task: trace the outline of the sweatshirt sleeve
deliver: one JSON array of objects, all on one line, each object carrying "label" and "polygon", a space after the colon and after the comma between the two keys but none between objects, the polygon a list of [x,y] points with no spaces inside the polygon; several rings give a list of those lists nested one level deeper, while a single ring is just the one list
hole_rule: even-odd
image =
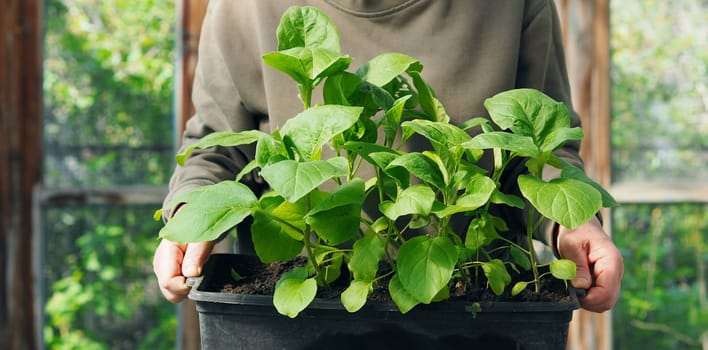
[{"label": "sweatshirt sleeve", "polygon": [[[247,110],[243,103],[235,79],[243,74],[237,71],[238,65],[233,64],[232,56],[239,53],[234,48],[234,41],[238,40],[238,36],[228,34],[233,32],[233,18],[229,19],[229,10],[222,8],[227,1],[211,1],[202,26],[197,63],[195,70],[192,99],[196,112],[188,121],[182,139],[181,150],[213,131],[239,131],[257,129],[259,125],[259,119]],[[177,166],[169,182],[169,192],[164,201],[166,205],[178,194],[190,189],[227,180],[233,180],[235,176],[253,157],[254,149],[251,145],[244,147],[216,147],[205,149],[196,149],[188,158],[183,166]],[[243,179],[247,183],[255,181],[251,176]],[[170,218],[170,211],[165,211],[163,218]]]},{"label": "sweatshirt sleeve", "polygon": [[[571,127],[581,127],[580,116],[574,111],[571,101],[570,87],[568,78],[558,14],[553,0],[539,0],[537,1],[527,1],[526,5],[520,49],[516,84],[516,88],[532,88],[542,91],[552,98],[565,104],[569,108],[571,119]],[[582,168],[583,164],[579,154],[580,142],[575,141],[567,143],[554,154],[573,165]],[[547,220],[536,233],[536,238],[542,241],[555,249],[554,232],[557,228],[556,224]],[[515,227],[525,229],[527,211],[517,211],[513,213],[507,213],[506,217],[514,217]],[[508,170],[507,178],[514,179],[527,171],[523,162],[519,162]],[[560,170],[546,165],[543,176],[546,181],[560,176]],[[517,181],[505,181],[513,187],[504,189],[510,193],[519,193]]]}]

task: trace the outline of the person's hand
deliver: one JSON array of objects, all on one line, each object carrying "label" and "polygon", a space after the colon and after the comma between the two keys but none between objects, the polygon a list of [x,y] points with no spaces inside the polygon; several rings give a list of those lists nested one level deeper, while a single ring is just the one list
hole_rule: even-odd
[{"label": "person's hand", "polygon": [[185,299],[190,289],[186,284],[186,277],[198,277],[201,273],[202,266],[214,246],[214,242],[208,242],[185,244],[179,244],[163,239],[156,249],[153,261],[153,270],[157,277],[159,286],[162,293],[166,299],[174,303],[180,302]]},{"label": "person's hand", "polygon": [[587,310],[600,313],[610,310],[618,300],[624,268],[621,254],[609,237],[603,230],[598,218],[594,218],[590,221],[574,230],[559,226],[557,245],[559,255],[563,258],[573,260],[577,266],[577,275],[570,283],[577,289],[587,289],[587,296],[580,298],[581,306]]}]

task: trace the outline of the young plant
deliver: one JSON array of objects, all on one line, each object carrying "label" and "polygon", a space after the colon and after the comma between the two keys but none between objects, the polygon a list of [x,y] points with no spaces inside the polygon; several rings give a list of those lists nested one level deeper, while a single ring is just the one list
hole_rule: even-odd
[{"label": "young plant", "polygon": [[[484,104],[493,122],[504,131],[485,131],[466,144],[467,147],[493,149],[495,156],[495,174],[515,158],[522,157],[526,159],[525,163],[528,173],[518,177],[518,185],[523,197],[530,203],[526,228],[527,248],[516,246],[512,247],[523,252],[529,259],[534,278],[530,283],[534,284],[536,293],[540,291],[540,278],[536,256],[533,247],[533,234],[546,218],[561,225],[573,229],[589,221],[603,207],[615,206],[616,202],[603,188],[586,176],[581,170],[553,154],[567,141],[580,141],[583,137],[583,131],[578,127],[571,128],[569,112],[566,106],[533,89],[518,89],[500,93],[486,100]],[[576,265],[568,259],[559,259],[550,263],[550,273],[557,278],[567,280],[574,278]],[[548,165],[561,169],[561,174],[559,178],[546,181],[542,179],[543,169]],[[512,290],[512,294],[517,294],[526,287],[529,282],[521,281],[516,284]]]},{"label": "young plant", "polygon": [[[195,148],[256,144],[254,159],[233,179],[180,194],[165,209],[185,203],[160,232],[160,237],[179,242],[213,241],[249,216],[253,219],[251,234],[256,253],[264,263],[291,260],[304,251],[308,264],[284,274],[276,287],[273,303],[280,313],[294,317],[311,303],[320,288],[345,277],[340,272],[346,267],[349,285],[341,296],[342,305],[352,313],[362,308],[374,287],[387,287],[391,298],[404,313],[419,304],[447,299],[452,281],[459,280],[473,288],[480,270],[486,276],[486,283],[495,294],[502,294],[512,279],[507,269],[531,268],[534,280],[517,282],[511,292],[516,295],[531,282],[538,291],[541,278],[531,240],[543,217],[572,228],[586,222],[604,205],[611,205],[611,198],[579,170],[552,154],[566,141],[582,138],[580,129],[570,127],[568,110],[536,90],[512,90],[493,97],[484,102],[493,122],[503,131],[495,131],[488,118],[474,118],[460,126],[452,125],[444,107],[422,76],[423,66],[416,59],[401,53],[386,53],[372,59],[353,72],[348,71],[352,58],[340,52],[338,29],[321,11],[311,7],[291,7],[283,16],[277,30],[278,50],[264,55],[264,63],[289,75],[296,83],[304,109],[271,134],[255,130],[213,133],[187,148],[176,158],[181,165]],[[490,205],[497,204],[524,208],[527,204],[519,197],[501,192],[501,175],[507,165],[517,157],[525,158],[529,173],[518,178],[520,190],[530,205],[527,233],[528,246],[516,244],[498,232],[507,231],[504,219],[490,215]],[[259,196],[239,181],[244,174],[258,170],[271,189]],[[550,265],[552,275],[565,280],[573,278],[576,266],[569,260],[558,260]],[[491,176],[476,164],[486,149],[494,150],[495,166]],[[560,179],[544,182],[540,176],[546,164],[563,169]],[[410,151],[411,142],[422,138],[430,144],[428,151]],[[466,232],[454,232],[451,223],[462,218],[471,221]],[[324,105],[312,105],[312,92],[322,84]],[[496,257],[499,249],[509,249],[510,261]],[[467,130],[479,126],[481,134],[471,137]],[[390,269],[378,270],[383,261]],[[501,247],[491,248],[498,241],[505,242]],[[379,206],[366,206],[373,201]]]}]

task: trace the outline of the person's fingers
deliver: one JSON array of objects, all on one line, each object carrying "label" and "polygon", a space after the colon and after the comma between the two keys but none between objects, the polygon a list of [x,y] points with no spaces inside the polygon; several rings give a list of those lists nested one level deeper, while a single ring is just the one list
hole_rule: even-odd
[{"label": "person's fingers", "polygon": [[161,287],[161,291],[164,297],[169,301],[173,303],[178,303],[186,299],[187,295],[190,291],[190,287],[186,283],[186,278],[182,276],[176,276],[164,282],[166,283]]},{"label": "person's fingers", "polygon": [[594,284],[588,291],[587,295],[581,299],[581,304],[585,309],[596,312],[604,312],[610,310],[615,304],[619,297],[621,281],[623,274],[623,263],[621,254],[611,242],[607,241],[598,243],[596,248],[592,250],[589,256],[590,260],[594,262]]},{"label": "person's fingers", "polygon": [[201,242],[199,243],[192,243],[187,246],[182,263],[182,267],[181,271],[183,276],[188,277],[196,277],[201,275],[202,267],[204,262],[211,252],[215,242]]},{"label": "person's fingers", "polygon": [[587,294],[580,299],[581,306],[587,310],[595,312],[603,312],[612,308],[618,300],[623,272],[623,263],[621,254],[609,237],[602,229],[598,219],[594,219],[574,230],[560,227],[558,237],[557,246],[559,254],[563,257],[574,261],[577,266],[576,277],[570,282],[575,288],[587,289]]},{"label": "person's fingers", "polygon": [[174,243],[166,240],[162,240],[156,249],[153,260],[153,270],[158,280],[158,284],[162,294],[168,300],[174,303],[178,302],[184,299],[190,288],[185,284],[186,280],[181,273],[181,268],[185,246]]},{"label": "person's fingers", "polygon": [[576,288],[581,289],[587,289],[591,287],[593,279],[590,268],[590,263],[588,260],[588,255],[587,244],[584,242],[578,242],[575,244],[565,244],[563,248],[559,247],[559,252],[561,252],[563,258],[574,261],[576,265],[576,274],[575,278],[571,280],[571,285]]}]

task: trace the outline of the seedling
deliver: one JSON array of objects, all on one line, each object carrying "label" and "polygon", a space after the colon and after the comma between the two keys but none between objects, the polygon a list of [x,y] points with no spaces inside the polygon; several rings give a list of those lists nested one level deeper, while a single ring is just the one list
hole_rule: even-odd
[{"label": "seedling", "polygon": [[[251,233],[256,253],[264,263],[290,260],[304,252],[309,263],[283,275],[274,292],[274,305],[280,313],[294,318],[314,300],[318,289],[340,279],[342,268],[348,269],[349,283],[340,300],[347,310],[354,313],[364,306],[374,287],[385,287],[403,314],[415,306],[448,299],[452,281],[460,281],[471,288],[487,287],[500,296],[513,281],[509,270],[532,269],[533,280],[515,282],[510,294],[518,294],[531,284],[538,292],[542,276],[531,241],[542,220],[549,219],[571,228],[589,221],[603,205],[613,205],[611,197],[581,172],[552,153],[567,141],[582,139],[580,128],[571,128],[567,108],[537,90],[523,89],[503,92],[485,101],[490,118],[474,118],[461,125],[453,125],[441,101],[423,78],[423,66],[417,59],[401,53],[384,53],[350,72],[351,58],[340,52],[338,28],[320,11],[311,7],[291,7],[283,16],[277,31],[278,50],[262,56],[265,63],[293,78],[304,109],[271,134],[255,130],[212,133],[176,156],[181,165],[195,148],[256,144],[255,158],[233,179],[180,194],[166,208],[186,203],[164,227],[159,236],[177,242],[213,241],[249,216],[253,218]],[[528,209],[527,244],[521,245],[508,239],[504,220],[489,213],[492,203]],[[502,175],[508,164],[524,159],[529,174],[517,177],[523,198],[500,191]],[[257,170],[271,190],[259,196],[239,181],[244,174]],[[575,263],[562,259],[550,263],[550,275],[567,281],[575,276]],[[495,167],[488,171],[476,165],[487,149],[494,153]],[[560,178],[546,182],[540,177],[546,165],[563,169]],[[410,151],[410,143],[423,137],[431,146],[426,151]],[[461,218],[469,221],[467,232],[454,232],[450,223]],[[312,93],[321,85],[324,104],[312,105]],[[477,136],[470,136],[469,130],[479,128]],[[369,208],[365,203],[378,202],[378,207]],[[382,261],[390,268],[379,270]]]}]

